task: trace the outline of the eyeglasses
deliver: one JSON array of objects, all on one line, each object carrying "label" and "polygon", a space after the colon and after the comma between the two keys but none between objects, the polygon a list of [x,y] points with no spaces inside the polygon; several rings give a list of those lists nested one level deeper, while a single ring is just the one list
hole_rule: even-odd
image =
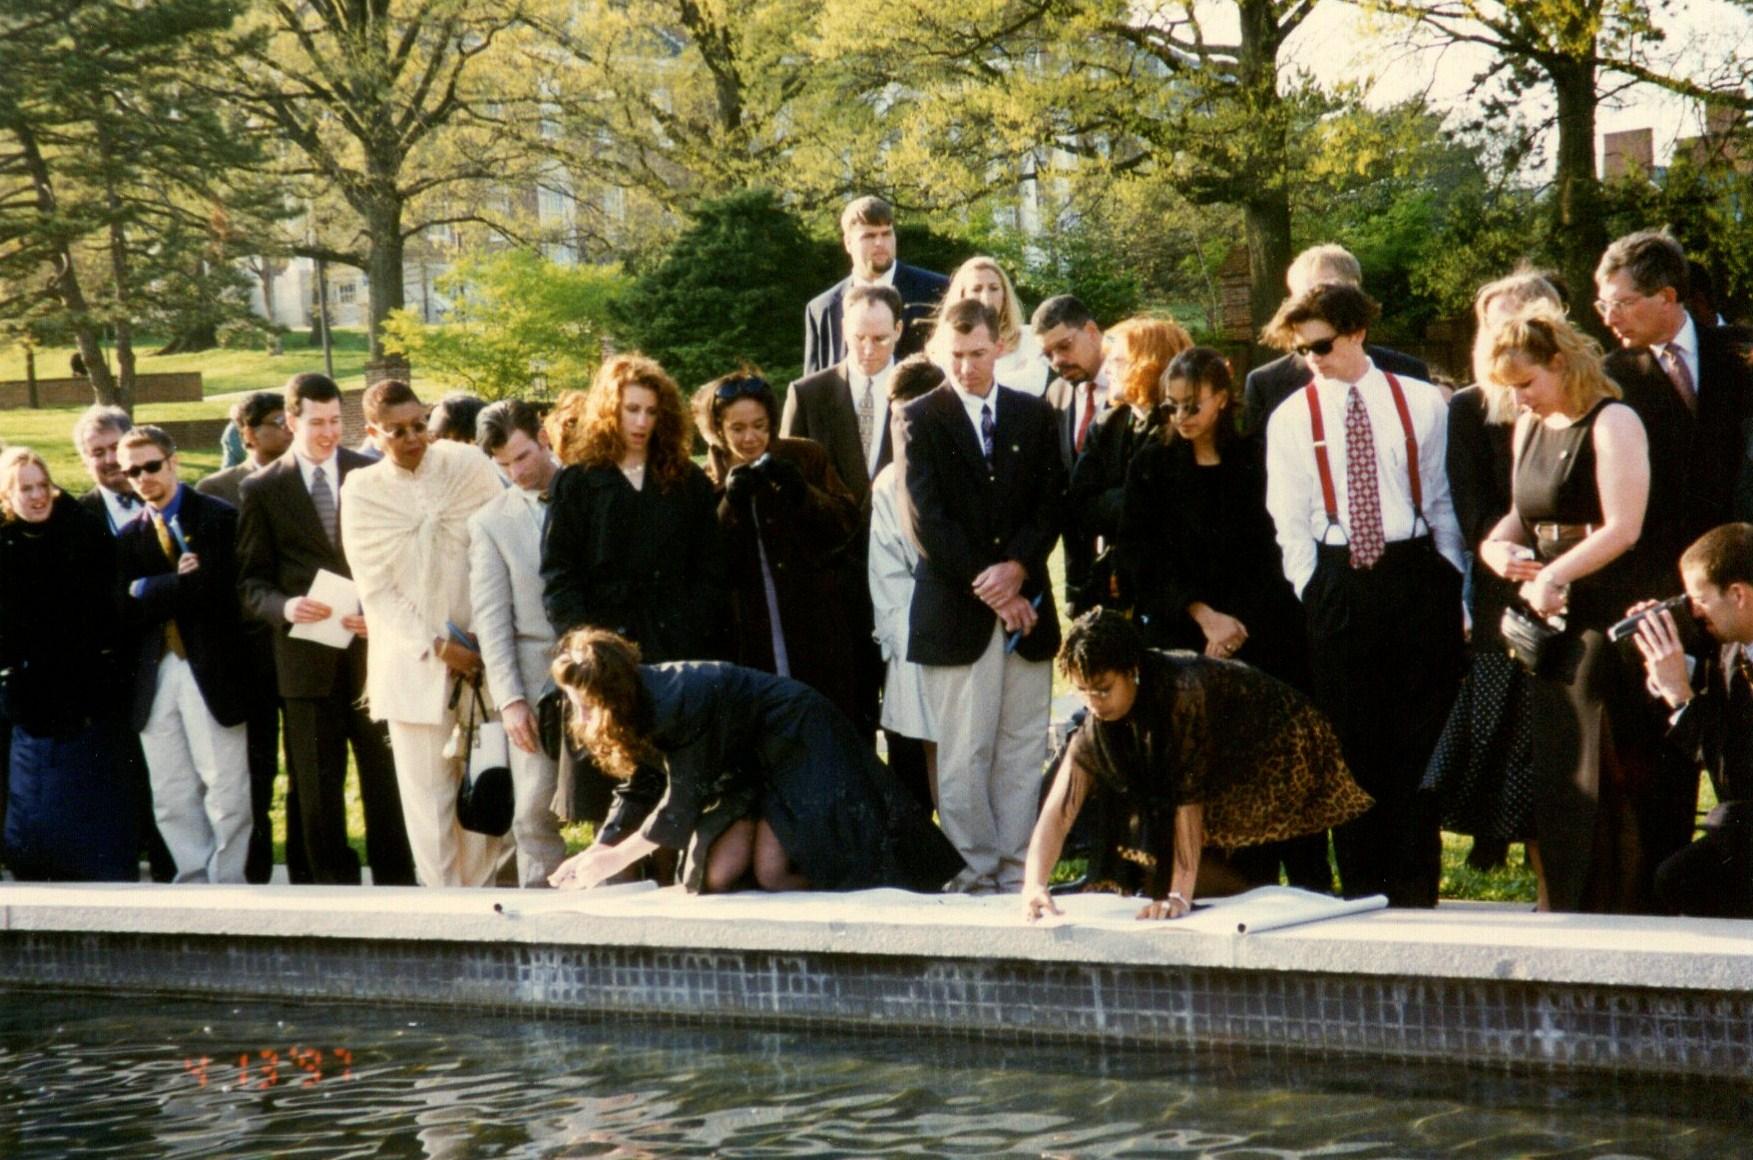
[{"label": "eyeglasses", "polygon": [[424,420],[418,420],[408,424],[385,428],[383,434],[391,439],[400,440],[412,436],[424,436],[428,430],[428,423]]},{"label": "eyeglasses", "polygon": [[1649,297],[1649,295],[1638,294],[1627,297],[1614,299],[1607,299],[1603,298],[1595,300],[1594,307],[1599,315],[1604,319],[1610,318],[1615,312],[1626,309],[1639,302]]},{"label": "eyeglasses", "polygon": [[738,399],[757,396],[771,392],[771,387],[765,380],[757,376],[740,376],[726,380],[719,384],[714,391],[714,400],[717,405],[724,406]]},{"label": "eyeglasses", "polygon": [[156,474],[165,466],[166,460],[162,459],[158,459],[132,465],[124,469],[125,475],[131,479],[138,479],[143,475]]},{"label": "eyeglasses", "polygon": [[1325,357],[1332,353],[1336,340],[1341,336],[1335,335],[1307,344],[1297,344],[1292,348],[1299,356],[1306,357],[1313,355],[1317,357]]},{"label": "eyeglasses", "polygon": [[258,429],[262,427],[273,427],[285,429],[287,425],[284,413],[279,413],[255,425]]}]

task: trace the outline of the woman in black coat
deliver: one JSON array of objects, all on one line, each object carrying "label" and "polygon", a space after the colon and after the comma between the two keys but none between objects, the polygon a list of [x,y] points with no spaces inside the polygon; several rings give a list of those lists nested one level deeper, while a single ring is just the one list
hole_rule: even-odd
[{"label": "woman in black coat", "polygon": [[123,711],[130,700],[118,652],[123,637],[114,541],[103,522],[53,485],[45,462],[22,446],[0,454],[0,677],[4,714],[13,726],[4,840],[7,864],[18,879],[124,881],[138,880],[137,790],[122,772]]},{"label": "woman in black coat", "polygon": [[819,693],[800,682],[721,662],[644,665],[632,643],[600,629],[579,629],[560,641],[552,673],[574,708],[575,738],[611,775],[639,780],[632,793],[660,796],[638,832],[611,846],[600,842],[563,864],[550,879],[559,888],[582,889],[601,883],[661,847],[684,851],[680,880],[691,893],[733,890],[748,877],[765,890],[847,890],[887,886],[935,892],[963,869],[955,850],[841,713]]},{"label": "woman in black coat", "polygon": [[738,664],[800,680],[823,693],[856,723],[862,716],[859,679],[863,653],[851,598],[862,594],[863,573],[858,505],[833,469],[825,451],[812,440],[777,438],[779,404],[769,384],[755,372],[738,372],[706,384],[694,394],[695,423],[708,445],[708,473],[720,498],[717,510],[728,564],[734,646],[731,658]]}]

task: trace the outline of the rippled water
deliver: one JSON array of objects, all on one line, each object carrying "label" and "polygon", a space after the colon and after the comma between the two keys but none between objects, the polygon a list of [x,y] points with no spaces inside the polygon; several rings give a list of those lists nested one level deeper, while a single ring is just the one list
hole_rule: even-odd
[{"label": "rippled water", "polygon": [[1753,1155],[1753,1090],[1744,1079],[1720,1084],[1552,1080],[1427,1067],[1199,1052],[1142,1052],[941,1040],[498,1018],[419,1010],[256,1003],[240,1005],[0,990],[0,1157],[472,1157],[845,1156],[1220,1157],[1229,1160],[1436,1157],[1738,1158]]}]

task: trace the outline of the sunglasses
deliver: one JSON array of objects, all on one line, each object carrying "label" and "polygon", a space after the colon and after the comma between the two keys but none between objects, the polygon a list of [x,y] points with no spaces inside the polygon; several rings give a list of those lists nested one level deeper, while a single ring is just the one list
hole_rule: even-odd
[{"label": "sunglasses", "polygon": [[1331,353],[1337,339],[1341,336],[1335,335],[1307,344],[1297,344],[1293,349],[1299,356],[1306,357],[1313,355],[1319,357],[1325,357]]},{"label": "sunglasses", "polygon": [[738,399],[756,396],[771,392],[771,386],[763,379],[756,376],[740,376],[719,384],[714,392],[714,402],[722,407]]},{"label": "sunglasses", "polygon": [[162,459],[158,459],[132,465],[124,469],[125,475],[131,479],[138,479],[143,475],[156,474],[165,466],[166,460]]},{"label": "sunglasses", "polygon": [[1161,405],[1162,412],[1171,418],[1183,415],[1195,415],[1203,409],[1205,399],[1192,399],[1182,402],[1178,402],[1171,400],[1165,400]]}]

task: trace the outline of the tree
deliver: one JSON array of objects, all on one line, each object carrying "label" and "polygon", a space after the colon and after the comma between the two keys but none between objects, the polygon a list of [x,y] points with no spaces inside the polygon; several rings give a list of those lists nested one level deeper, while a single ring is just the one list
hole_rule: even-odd
[{"label": "tree", "polygon": [[517,236],[512,205],[534,187],[526,136],[537,118],[532,96],[512,68],[489,74],[495,48],[521,24],[518,3],[478,4],[465,0],[260,0],[262,39],[246,43],[228,74],[234,89],[290,146],[281,170],[307,203],[333,195],[352,213],[356,227],[290,241],[292,252],[364,270],[369,284],[369,340],[372,361],[384,358],[380,329],[386,317],[404,304],[403,263],[409,239],[437,226],[480,222],[501,235]]},{"label": "tree", "polygon": [[[270,197],[250,179],[255,143],[229,110],[198,82],[219,66],[238,7],[234,0],[168,0],[144,6],[120,0],[15,0],[0,17],[0,170],[0,278],[31,296],[46,292],[74,338],[100,401],[132,407],[135,373],[134,335],[140,322],[178,314],[169,272],[198,260],[219,268],[236,256],[245,223],[259,223],[274,212]],[[101,343],[106,329],[113,337],[117,368],[112,374]]]},{"label": "tree", "polygon": [[554,390],[586,386],[602,357],[613,309],[628,282],[617,266],[559,266],[521,248],[461,262],[438,279],[438,290],[454,304],[445,323],[424,324],[414,312],[405,309],[392,313],[383,326],[385,351],[409,356],[429,374],[468,389],[487,399],[551,394]]},{"label": "tree", "polygon": [[811,239],[771,191],[754,190],[703,203],[690,215],[690,225],[656,263],[640,273],[619,308],[619,328],[628,340],[661,362],[686,390],[748,362],[758,366],[777,384],[790,380],[801,368],[804,307],[810,298],[843,276],[839,249]]}]

